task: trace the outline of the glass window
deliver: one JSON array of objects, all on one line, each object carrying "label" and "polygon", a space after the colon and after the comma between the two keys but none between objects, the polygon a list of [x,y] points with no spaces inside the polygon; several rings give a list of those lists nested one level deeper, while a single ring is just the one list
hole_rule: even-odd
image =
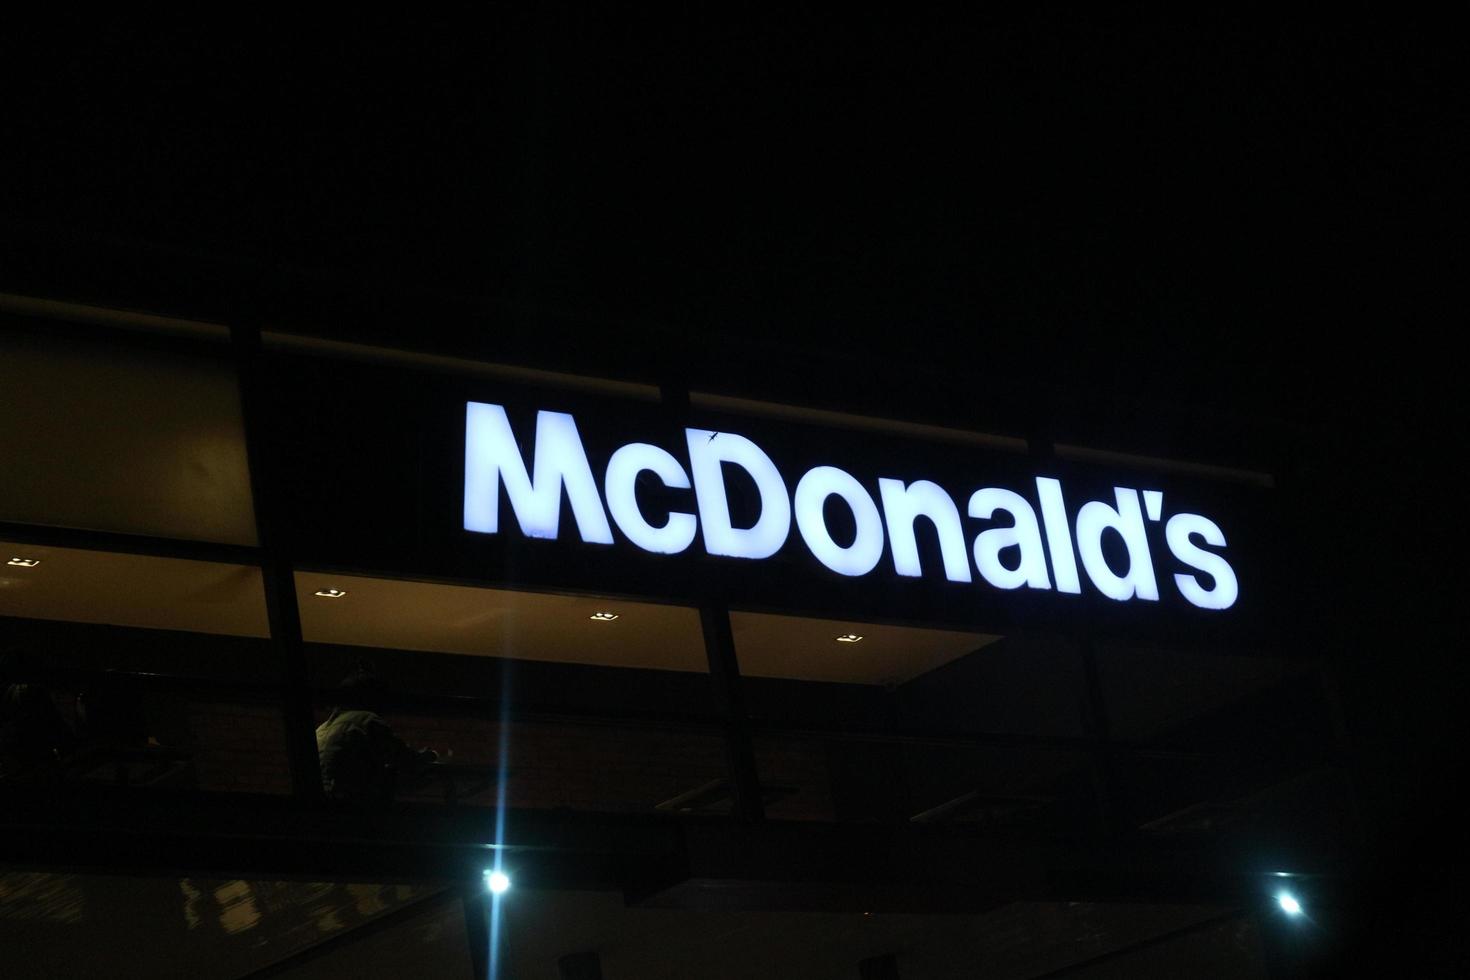
[{"label": "glass window", "polygon": [[279,659],[271,645],[260,572],[257,567],[78,549],[0,543],[0,622],[4,627],[0,681],[6,735],[0,747],[0,784],[6,792],[46,791],[54,785],[271,793],[289,792],[279,685]]},{"label": "glass window", "polygon": [[1041,634],[1021,633],[1006,636],[909,626],[734,612],[731,620],[748,709],[756,720],[785,725],[835,725],[850,729],[892,728],[915,732],[996,733],[1069,736],[1082,735],[1082,669],[1074,644]]},{"label": "glass window", "polygon": [[996,637],[975,633],[739,612],[730,616],[742,676],[896,687],[992,643]]},{"label": "glass window", "polygon": [[5,479],[0,480],[0,521],[61,526],[245,545],[257,543],[239,395],[232,368],[226,360],[83,338],[58,329],[51,332],[0,331],[0,388],[6,392],[7,410],[0,414],[0,458],[6,461]]},{"label": "glass window", "polygon": [[1097,649],[1098,677],[1112,736],[1127,749],[1117,755],[1118,801],[1131,824],[1151,833],[1169,835],[1216,834],[1271,826],[1288,832],[1343,839],[1353,831],[1352,794],[1345,774],[1336,763],[1332,717],[1320,680],[1311,663],[1272,657],[1190,652],[1175,649],[1108,644]]},{"label": "glass window", "polygon": [[[730,807],[724,736],[708,672],[699,613],[692,608],[598,597],[554,595],[459,585],[301,571],[296,579],[313,686],[318,690],[318,738],[329,795],[509,806],[656,813],[716,812]],[[394,759],[387,779],[370,787],[337,780],[354,726],[376,734]]]},{"label": "glass window", "polygon": [[861,737],[833,734],[820,736],[758,735],[753,746],[768,818],[782,820],[943,824],[961,823],[1025,828],[1046,832],[1066,832],[1095,822],[1096,807],[1088,753],[1076,748],[1054,748],[1024,744],[980,744],[959,739],[915,741],[896,737]]},{"label": "glass window", "polygon": [[7,663],[0,680],[5,728],[0,748],[0,797],[51,796],[59,790],[78,791],[127,789],[181,793],[220,792],[282,795],[291,791],[281,708],[265,695],[244,699],[236,692],[176,689],[154,685],[150,676],[109,671],[53,678]]},{"label": "glass window", "polygon": [[1087,750],[1080,743],[1081,668],[1072,645],[1030,634],[1005,637],[940,629],[736,612],[731,618],[745,698],[755,732],[753,747],[768,816],[774,819],[868,822],[1000,822],[1059,828],[1093,812]]},{"label": "glass window", "polygon": [[898,724],[899,691],[920,679],[991,645],[996,638],[983,634],[745,612],[731,612],[731,625],[748,714],[758,726],[854,730],[889,730]]}]

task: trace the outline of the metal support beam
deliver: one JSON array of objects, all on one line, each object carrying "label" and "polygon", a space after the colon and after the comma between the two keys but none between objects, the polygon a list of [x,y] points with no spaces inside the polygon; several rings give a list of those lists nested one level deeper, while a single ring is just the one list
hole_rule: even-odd
[{"label": "metal support beam", "polygon": [[258,535],[262,553],[261,567],[271,636],[281,653],[285,732],[293,792],[300,799],[320,799],[322,792],[315,736],[315,719],[309,686],[292,562],[281,531],[282,500],[275,483],[263,428],[266,410],[265,397],[268,386],[258,325],[232,326],[231,335],[236,357],[246,449]]},{"label": "metal support beam", "polygon": [[1084,672],[1086,733],[1094,742],[1093,780],[1099,828],[1104,836],[1109,836],[1123,828],[1124,822],[1117,782],[1116,766],[1111,741],[1111,728],[1096,659],[1095,643],[1090,636],[1082,636],[1077,640]]},{"label": "metal support beam", "polygon": [[475,980],[490,980],[491,953],[490,949],[491,933],[488,922],[491,909],[483,886],[469,885],[460,890],[469,955]]},{"label": "metal support beam", "polygon": [[738,662],[728,610],[722,606],[707,603],[700,611],[705,645],[716,695],[725,715],[726,752],[733,796],[732,812],[737,819],[750,822],[764,819],[764,806],[741,689]]}]

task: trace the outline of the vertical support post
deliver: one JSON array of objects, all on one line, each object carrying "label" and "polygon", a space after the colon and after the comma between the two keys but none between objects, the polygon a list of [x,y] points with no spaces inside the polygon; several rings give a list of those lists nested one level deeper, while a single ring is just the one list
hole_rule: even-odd
[{"label": "vertical support post", "polygon": [[600,954],[594,951],[586,951],[563,956],[558,961],[559,980],[604,980],[600,959]]},{"label": "vertical support post", "polygon": [[[704,642],[715,694],[724,716],[727,770],[732,794],[732,812],[737,820],[755,822],[764,819],[764,806],[741,689],[738,659],[727,607],[715,597],[701,604],[700,613]],[[678,425],[687,425],[690,409],[688,381],[679,374],[680,364],[663,364],[666,379],[660,390],[661,401],[670,418]]]},{"label": "vertical support post", "polygon": [[483,886],[467,885],[461,890],[461,901],[465,924],[466,938],[468,945],[474,980],[489,980],[490,962],[490,931],[487,921],[489,906]]},{"label": "vertical support post", "polygon": [[318,800],[322,792],[315,736],[315,720],[308,682],[299,611],[294,581],[294,567],[282,538],[278,487],[265,444],[264,425],[264,394],[267,389],[259,328],[256,324],[232,326],[231,339],[236,361],[245,439],[269,627],[281,660],[284,722],[293,792],[298,799]]},{"label": "vertical support post", "polygon": [[733,797],[733,812],[738,820],[752,822],[764,819],[764,807],[740,685],[739,667],[728,610],[722,605],[707,603],[700,610],[705,645],[716,696],[724,711],[727,761]]},{"label": "vertical support post", "polygon": [[1096,794],[1099,826],[1104,836],[1110,836],[1121,828],[1122,820],[1110,724],[1097,666],[1095,641],[1089,636],[1080,636],[1077,641],[1083,665],[1086,702],[1086,732],[1095,742],[1093,769],[1094,790]]}]

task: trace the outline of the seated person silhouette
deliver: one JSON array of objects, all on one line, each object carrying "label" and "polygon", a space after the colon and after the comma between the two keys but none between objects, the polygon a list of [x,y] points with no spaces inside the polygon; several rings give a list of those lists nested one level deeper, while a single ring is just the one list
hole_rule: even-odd
[{"label": "seated person silhouette", "polygon": [[149,737],[148,723],[141,699],[132,691],[100,685],[79,693],[76,700],[76,710],[80,737],[87,743],[116,747],[139,748],[157,743]]},{"label": "seated person silhouette", "polygon": [[437,754],[429,749],[413,749],[397,736],[379,713],[385,691],[378,678],[367,669],[357,668],[341,684],[342,702],[316,730],[316,736],[323,788],[328,798],[359,802],[385,802],[393,799],[397,787],[410,785],[425,773],[428,766],[437,759]]},{"label": "seated person silhouette", "polygon": [[46,686],[31,682],[30,665],[17,653],[8,653],[0,657],[0,780],[20,781],[46,778],[58,772],[61,761],[74,747],[75,737]]}]

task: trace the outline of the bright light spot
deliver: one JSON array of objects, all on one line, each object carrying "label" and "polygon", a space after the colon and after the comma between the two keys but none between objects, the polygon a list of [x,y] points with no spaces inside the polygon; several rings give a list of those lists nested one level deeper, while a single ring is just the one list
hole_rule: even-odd
[{"label": "bright light spot", "polygon": [[[790,532],[791,503],[785,483],[774,462],[752,441],[738,434],[690,428],[685,430],[699,515],[706,551],[712,555],[761,560],[774,554],[783,546]],[[733,527],[725,481],[724,467],[727,463],[743,469],[756,486],[760,502],[760,515],[749,529]]]},{"label": "bright light spot", "polygon": [[835,638],[837,642],[854,643],[861,641],[864,637],[861,635],[848,633],[850,634],[846,634],[840,635]]},{"label": "bright light spot", "polygon": [[605,622],[609,622],[619,618],[619,614],[611,612],[602,611],[593,613],[589,618],[594,621]]},{"label": "bright light spot", "polygon": [[[1109,598],[1121,602],[1137,598],[1157,602],[1159,595],[1144,520],[1136,490],[1114,487],[1115,507],[1099,500],[1088,502],[1079,509],[1076,520],[1076,546],[1084,567],[1096,588]],[[1113,531],[1124,543],[1128,558],[1128,572],[1124,575],[1117,574],[1108,563],[1103,552],[1103,536],[1108,531]]]},{"label": "bright light spot", "polygon": [[20,557],[12,557],[7,561],[7,565],[15,567],[28,568],[36,567],[40,563],[40,559]]},{"label": "bright light spot", "polygon": [[[1003,589],[1013,589],[1025,586],[1035,589],[1048,590],[1052,588],[1043,551],[1043,541],[1036,515],[1029,502],[1018,493],[998,488],[984,488],[972,494],[967,507],[969,516],[989,521],[1000,510],[1009,515],[1013,525],[989,528],[978,535],[973,544],[974,559],[982,577],[993,586]],[[1009,568],[1001,555],[1012,548],[1017,550],[1019,558],[1014,569]]]},{"label": "bright light spot", "polygon": [[499,505],[502,484],[522,533],[527,537],[554,540],[558,537],[563,488],[583,542],[609,544],[615,542],[573,417],[565,413],[541,411],[537,414],[532,468],[529,472],[502,405],[468,402],[466,418],[464,529],[488,534],[499,532]]},{"label": "bright light spot", "polygon": [[895,571],[901,576],[920,577],[922,571],[914,525],[916,519],[921,516],[927,518],[938,532],[941,554],[947,580],[955,582],[971,582],[970,557],[967,552],[958,510],[952,498],[940,487],[931,481],[921,480],[907,484],[899,479],[881,478],[879,484]]},{"label": "bright light spot", "polygon": [[1283,891],[1278,894],[1277,901],[1282,910],[1288,915],[1295,916],[1302,914],[1302,907],[1299,901],[1291,894]]},{"label": "bright light spot", "polygon": [[492,894],[501,895],[508,891],[511,886],[510,878],[504,872],[497,870],[486,871],[484,875],[486,886]]},{"label": "bright light spot", "polygon": [[[815,557],[830,569],[846,576],[865,575],[876,566],[883,554],[884,534],[882,520],[876,505],[859,481],[841,469],[829,466],[819,466],[808,471],[799,481],[795,494],[795,517],[800,533]],[[824,509],[826,501],[831,495],[842,499],[854,516],[857,531],[852,544],[843,548],[833,540],[826,524]]]},{"label": "bright light spot", "polygon": [[315,596],[326,598],[341,598],[347,595],[347,591],[334,588],[327,588],[314,592]]},{"label": "bright light spot", "polygon": [[1214,580],[1214,586],[1207,591],[1196,576],[1181,574],[1174,575],[1176,586],[1187,601],[1200,608],[1220,610],[1227,609],[1235,603],[1239,594],[1238,581],[1229,563],[1220,555],[1203,549],[1196,545],[1193,539],[1197,537],[1206,544],[1219,548],[1225,547],[1226,539],[1221,529],[1206,517],[1193,514],[1177,514],[1169,520],[1165,527],[1166,541],[1174,557],[1184,564],[1205,573]]},{"label": "bright light spot", "polygon": [[686,550],[695,538],[698,522],[694,514],[671,511],[666,522],[657,528],[646,520],[637,503],[636,485],[643,472],[653,473],[667,488],[688,489],[691,485],[689,476],[675,458],[663,449],[648,444],[632,443],[618,449],[608,463],[605,482],[606,504],[615,521],[629,540],[645,551],[662,554],[675,554]]}]

